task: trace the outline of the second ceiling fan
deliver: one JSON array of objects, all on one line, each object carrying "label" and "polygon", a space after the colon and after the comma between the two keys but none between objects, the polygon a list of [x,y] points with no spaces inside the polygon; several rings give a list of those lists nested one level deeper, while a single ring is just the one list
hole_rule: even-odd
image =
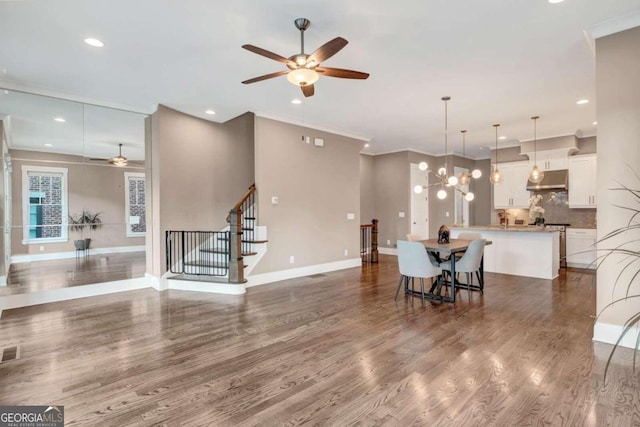
[{"label": "second ceiling fan", "polygon": [[276,77],[286,75],[290,82],[300,87],[305,97],[313,96],[315,91],[314,84],[321,75],[325,76],[350,79],[367,79],[370,74],[362,72],[337,68],[323,67],[319,65],[334,55],[347,45],[348,41],[341,37],[337,37],[326,43],[309,55],[304,53],[304,33],[310,26],[310,20],[303,18],[299,18],[294,21],[296,28],[300,30],[301,42],[301,52],[287,58],[261,48],[246,44],[241,47],[252,52],[285,64],[289,69],[242,81],[243,84],[249,84]]}]

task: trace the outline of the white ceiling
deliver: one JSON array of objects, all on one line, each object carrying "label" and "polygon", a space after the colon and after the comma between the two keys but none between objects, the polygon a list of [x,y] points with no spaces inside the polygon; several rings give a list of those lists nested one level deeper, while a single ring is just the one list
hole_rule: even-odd
[{"label": "white ceiling", "polygon": [[[493,123],[502,123],[500,133],[509,138],[498,145],[509,146],[533,137],[532,115],[539,115],[538,138],[570,134],[595,135],[595,60],[584,30],[640,10],[640,0],[570,0],[550,5],[547,0],[509,1],[404,0],[400,3],[380,0],[237,0],[233,1],[191,0],[178,2],[138,1],[59,0],[0,2],[0,66],[7,68],[0,86],[44,89],[109,104],[127,105],[139,111],[151,112],[157,102],[209,120],[204,111],[210,107],[217,112],[213,120],[222,122],[248,111],[372,138],[368,152],[377,153],[409,148],[436,154],[443,153],[443,95],[452,96],[449,106],[450,149],[461,150],[458,130],[467,129],[468,155],[486,157],[480,146],[494,146]],[[284,65],[241,49],[242,44],[253,44],[287,57],[299,51],[299,35],[292,22],[302,16],[313,22],[305,37],[307,52],[340,35],[351,43],[323,65],[371,72],[369,80],[357,81],[322,77],[316,85],[316,95],[292,106],[291,99],[302,98],[300,91],[283,77],[243,86],[241,80],[284,69]],[[95,37],[105,42],[105,48],[92,48],[83,43],[85,37]],[[576,106],[577,99],[591,99],[588,105]]]}]

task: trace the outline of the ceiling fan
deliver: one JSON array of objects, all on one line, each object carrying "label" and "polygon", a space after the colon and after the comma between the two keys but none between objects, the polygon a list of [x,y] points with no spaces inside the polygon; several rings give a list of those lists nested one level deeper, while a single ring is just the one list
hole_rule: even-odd
[{"label": "ceiling fan", "polygon": [[242,81],[243,84],[249,84],[276,77],[286,75],[290,82],[300,87],[305,97],[314,96],[314,84],[321,75],[325,76],[350,79],[367,79],[370,74],[362,72],[337,68],[321,67],[320,64],[334,55],[347,45],[348,41],[341,37],[337,37],[326,43],[309,55],[304,53],[304,32],[310,27],[311,23],[308,19],[299,18],[294,21],[296,28],[300,30],[301,42],[301,52],[286,58],[274,53],[255,46],[246,44],[243,48],[252,52],[285,64],[289,69]]},{"label": "ceiling fan", "polygon": [[119,153],[118,155],[108,159],[98,158],[90,158],[90,160],[95,161],[108,161],[108,163],[115,166],[122,167],[126,166],[130,163],[135,164],[142,164],[145,162],[133,161],[129,161],[126,157],[122,156],[122,148],[123,144],[119,142]]}]

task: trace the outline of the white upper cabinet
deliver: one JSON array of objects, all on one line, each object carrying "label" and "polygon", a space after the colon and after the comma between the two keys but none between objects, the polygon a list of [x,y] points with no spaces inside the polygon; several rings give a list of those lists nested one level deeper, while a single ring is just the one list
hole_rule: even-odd
[{"label": "white upper cabinet", "polygon": [[520,208],[529,209],[529,203],[530,193],[526,188],[527,181],[530,170],[529,162],[515,162],[499,164],[499,169],[503,177],[503,181],[498,184],[492,185],[494,197],[494,209]]},{"label": "white upper cabinet", "polygon": [[529,161],[531,168],[537,163],[538,167],[543,171],[562,170],[568,169],[569,165],[569,155],[577,150],[574,148],[564,148],[560,149],[538,151],[537,153],[531,152],[522,152],[521,154],[529,156]]},{"label": "white upper cabinet", "polygon": [[597,207],[596,192],[597,159],[596,155],[582,155],[569,158],[569,185],[568,196],[570,208],[593,208]]}]

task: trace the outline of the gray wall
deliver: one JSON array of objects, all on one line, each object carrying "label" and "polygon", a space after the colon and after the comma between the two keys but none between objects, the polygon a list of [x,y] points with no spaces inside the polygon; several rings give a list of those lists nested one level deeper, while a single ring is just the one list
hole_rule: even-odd
[{"label": "gray wall", "polygon": [[491,223],[492,199],[492,190],[489,178],[491,170],[491,163],[489,159],[484,160],[475,160],[473,168],[481,169],[482,175],[478,180],[472,179],[470,189],[474,193],[475,197],[474,201],[470,203],[470,214],[472,219],[469,225],[487,225]]},{"label": "gray wall", "polygon": [[4,189],[5,185],[4,178],[4,160],[6,148],[6,139],[2,120],[0,120],[0,163],[0,187],[0,276],[6,276],[8,272],[7,266],[5,264],[5,242],[4,238],[5,226],[5,193]]},{"label": "gray wall", "polygon": [[122,168],[104,165],[83,164],[83,157],[23,150],[9,150],[12,157],[12,255],[31,254],[41,254],[74,251],[73,241],[80,238],[79,232],[69,230],[69,241],[65,243],[51,243],[26,245],[22,244],[23,235],[22,194],[22,165],[68,168],[68,212],[71,216],[85,210],[102,213],[101,219],[103,224],[99,229],[90,231],[91,243],[91,248],[102,248],[144,245],[144,237],[127,237],[125,215],[125,172],[144,172],[143,170],[126,167]]},{"label": "gray wall", "polygon": [[255,181],[254,170],[253,124],[254,116],[248,113],[222,124],[218,124],[181,113],[161,105],[151,118],[152,136],[146,151],[151,153],[151,193],[154,219],[153,236],[154,242],[152,266],[154,276],[160,277],[166,269],[164,258],[165,251],[164,234],[165,230],[221,230],[227,225],[226,220],[229,211],[244,194],[250,185]]},{"label": "gray wall", "polygon": [[[596,40],[596,87],[598,131],[598,162],[597,166],[598,238],[627,225],[631,213],[617,206],[639,207],[633,197],[627,192],[609,190],[624,185],[637,190],[640,186],[640,143],[640,56],[637,51],[640,44],[640,26],[630,30],[604,37]],[[606,304],[625,295],[627,285],[631,279],[633,273],[638,271],[637,263],[616,279],[630,259],[626,256],[615,256],[609,261],[601,264],[597,271],[597,312],[601,311]],[[621,325],[634,313],[638,312],[637,298],[615,304],[612,309],[605,312],[598,322]],[[640,237],[638,232],[628,232],[597,245],[599,249],[611,248]],[[637,296],[640,292],[640,277],[635,277],[630,293]],[[638,251],[637,243],[626,248]]]},{"label": "gray wall", "polygon": [[375,199],[374,178],[375,174],[374,169],[374,156],[360,154],[360,201],[361,221],[363,224],[370,223],[375,217]]},{"label": "gray wall", "polygon": [[[254,274],[266,273],[319,264],[340,261],[359,257],[360,209],[360,153],[365,142],[355,139],[257,117],[255,123],[256,183],[258,190],[259,223],[268,227],[269,244],[267,253],[254,270]],[[324,148],[316,147],[301,141],[301,135],[324,138]],[[347,220],[347,213],[355,213],[354,220]],[[279,204],[271,204],[274,196],[279,198]],[[290,256],[294,256],[295,262],[290,264]]]}]

